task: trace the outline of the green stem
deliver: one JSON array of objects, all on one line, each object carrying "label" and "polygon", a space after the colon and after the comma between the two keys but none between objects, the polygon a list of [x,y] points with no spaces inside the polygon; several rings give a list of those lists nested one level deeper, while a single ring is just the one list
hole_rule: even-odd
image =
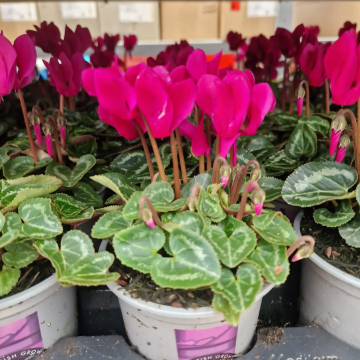
[{"label": "green stem", "polygon": [[356,190],[353,191],[342,196],[336,197],[331,200],[338,200],[349,199],[356,198]]}]

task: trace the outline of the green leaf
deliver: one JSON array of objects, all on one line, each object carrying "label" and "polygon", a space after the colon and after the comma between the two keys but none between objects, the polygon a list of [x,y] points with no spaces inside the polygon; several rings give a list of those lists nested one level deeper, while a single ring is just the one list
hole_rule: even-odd
[{"label": "green leaf", "polygon": [[76,215],[75,215],[72,217],[66,218],[68,217],[63,217],[60,219],[63,224],[73,224],[81,221],[88,220],[92,218],[94,214],[94,210],[93,206],[82,211]]},{"label": "green leaf", "polygon": [[[0,148],[0,170],[4,165],[4,164],[10,160],[10,158],[7,154],[7,150],[4,148]],[[0,124],[2,124],[1,122]]]},{"label": "green leaf", "polygon": [[21,203],[18,210],[19,215],[24,222],[23,226],[22,231],[27,238],[37,239],[41,239],[54,237],[62,233],[63,230],[60,222],[51,210],[50,204],[51,200],[43,198],[36,198],[27,200]]},{"label": "green leaf", "polygon": [[339,227],[339,232],[341,237],[345,240],[348,245],[356,248],[360,248],[360,213],[356,213],[355,217],[349,222]]},{"label": "green leaf", "polygon": [[19,234],[19,232],[18,230],[14,230],[14,231],[6,233],[4,233],[4,235],[0,237],[0,248],[2,248],[11,243],[18,238]]},{"label": "green leaf", "polygon": [[330,131],[330,121],[320,117],[320,116],[313,115],[305,120],[310,129],[311,129],[315,132],[318,132],[324,136],[328,136],[328,135]]},{"label": "green leaf", "polygon": [[174,192],[169,184],[165,182],[160,182],[158,183],[150,184],[143,192],[142,194],[148,196],[152,202],[156,210],[155,204],[168,204],[172,202],[174,198]]},{"label": "green leaf", "polygon": [[356,188],[356,199],[359,204],[360,204],[360,184],[358,184]]},{"label": "green leaf", "polygon": [[230,237],[236,229],[242,226],[241,222],[234,217],[230,215],[226,215],[228,216],[222,221],[218,223],[218,225],[225,233],[227,237]]},{"label": "green leaf", "polygon": [[0,296],[2,296],[8,294],[11,290],[17,283],[20,277],[21,273],[19,269],[17,268],[13,268],[6,265],[5,264],[0,272]]},{"label": "green leaf", "polygon": [[139,202],[141,195],[142,197],[142,192],[136,191],[138,192],[134,192],[128,201],[125,205],[123,211],[123,215],[125,219],[130,220],[135,220],[139,218],[138,212],[139,208]]},{"label": "green leaf", "polygon": [[291,224],[284,219],[277,216],[273,217],[271,222],[265,228],[264,226],[272,211],[270,211],[266,214],[261,214],[260,216],[253,219],[253,224],[252,228],[266,241],[276,245],[280,245],[289,246],[293,244],[297,240],[297,236]]},{"label": "green leaf", "polygon": [[162,257],[157,252],[162,248],[165,242],[165,234],[157,227],[151,229],[145,224],[132,226],[117,233],[113,239],[113,246],[117,257],[123,264],[143,273],[149,273],[151,266],[155,260]]},{"label": "green leaf", "polygon": [[102,216],[96,223],[92,229],[91,235],[95,238],[101,239],[105,239],[110,237],[114,235],[121,230],[131,226],[132,222],[125,219],[124,218],[121,211],[117,211],[119,212],[114,212],[108,213]]},{"label": "green leaf", "polygon": [[211,195],[206,192],[206,190],[202,189],[201,188],[200,193],[196,204],[196,208],[199,214],[203,219],[204,221],[205,217],[215,218],[219,217],[222,213],[222,209],[219,201],[214,200],[211,196]]},{"label": "green leaf", "polygon": [[358,177],[356,170],[342,163],[334,162],[315,162],[303,165],[294,171],[287,179],[283,187],[282,194],[283,199],[289,204],[295,206],[308,207],[320,204],[333,199],[340,199],[348,194],[348,190],[356,183]]},{"label": "green leaf", "polygon": [[117,173],[104,173],[106,174],[92,176],[89,178],[112,190],[115,194],[119,195],[122,200],[127,201],[129,200],[131,196],[134,192],[139,190],[139,188],[131,183],[125,176]]},{"label": "green leaf", "polygon": [[5,247],[6,252],[4,253],[2,258],[4,263],[9,266],[12,266],[18,268],[22,268],[27,266],[37,259],[39,255],[37,250],[33,247],[31,241],[15,244],[10,244]]},{"label": "green leaf", "polygon": [[146,157],[144,151],[129,151],[119,155],[111,162],[110,166],[113,171],[118,172],[122,174],[126,174],[126,173],[130,168],[138,163],[143,162],[143,159],[146,163]]},{"label": "green leaf", "polygon": [[316,154],[317,150],[317,138],[315,132],[309,127],[305,121],[301,120],[291,134],[288,142],[285,147],[285,153],[290,157],[298,160],[301,156],[312,157]]},{"label": "green leaf", "polygon": [[187,203],[187,199],[185,199],[181,198],[181,199],[176,200],[169,204],[165,203],[156,203],[156,205],[155,209],[159,212],[169,212],[177,211],[184,208],[185,207]]},{"label": "green leaf", "polygon": [[222,312],[227,322],[232,326],[237,326],[238,322],[239,322],[240,312],[235,311],[232,307],[227,299],[223,296],[219,294],[214,294],[212,305],[215,311]]},{"label": "green leaf", "polygon": [[[143,160],[139,161],[131,167],[129,169],[126,173],[127,179],[132,182],[135,183],[140,183],[145,180],[151,180],[150,177],[149,168],[146,159],[141,159]],[[152,165],[154,165],[154,170],[157,171],[156,163]]]},{"label": "green leaf", "polygon": [[77,187],[72,189],[72,193],[73,193],[75,199],[81,202],[87,206],[99,207],[103,206],[103,201],[100,195],[98,195],[94,189],[88,184],[83,182],[79,182]]},{"label": "green leaf", "polygon": [[171,217],[170,221],[163,224],[163,229],[171,233],[175,228],[181,228],[195,232],[201,235],[202,229],[203,231],[204,224],[199,214],[192,212],[188,211],[184,211],[176,214],[175,216]]},{"label": "green leaf", "polygon": [[114,206],[109,206],[102,208],[100,208],[96,209],[94,213],[96,214],[100,214],[100,215],[104,214],[109,213],[120,211],[122,211],[123,207],[124,206],[118,205],[112,205]]},{"label": "green leaf", "polygon": [[104,285],[108,282],[117,280],[119,277],[119,273],[106,273],[114,260],[114,256],[107,252],[95,253],[91,239],[85,234],[78,230],[70,230],[62,237],[61,244],[61,249],[60,251],[56,240],[39,240],[34,243],[41,255],[49,259],[56,270],[56,276],[60,284],[67,286],[72,285],[87,286]]},{"label": "green leaf", "polygon": [[280,113],[278,114],[271,115],[271,118],[275,123],[282,131],[286,131],[291,130],[297,125],[300,118],[299,116],[295,114]]},{"label": "green leaf", "polygon": [[206,191],[208,187],[212,182],[211,176],[207,173],[203,173],[196,176],[189,181],[181,190],[181,197],[183,198],[187,198],[190,196],[192,189],[195,184],[197,184],[203,189]]},{"label": "green leaf", "polygon": [[1,231],[5,223],[5,217],[1,212],[0,214],[0,231]]},{"label": "green leaf", "polygon": [[117,204],[119,201],[124,202],[119,195],[115,194],[114,194],[108,198],[105,202],[105,205],[108,205]]},{"label": "green leaf", "polygon": [[222,268],[221,277],[216,283],[212,285],[212,289],[215,293],[220,294],[227,299],[234,310],[241,313],[247,310],[254,302],[257,294],[261,289],[263,282],[260,272],[257,267],[251,264],[244,264],[238,267],[236,274],[237,280],[233,275],[232,271],[226,268]]},{"label": "green leaf", "polygon": [[15,179],[26,175],[48,165],[52,161],[52,157],[47,157],[40,160],[34,165],[34,159],[29,156],[19,156],[5,163],[3,169],[4,176],[8,179]]},{"label": "green leaf", "polygon": [[171,146],[169,142],[166,142],[159,147],[159,151],[160,155],[164,168],[166,168],[170,165],[170,161],[172,157],[172,155]]},{"label": "green leaf", "polygon": [[8,124],[4,122],[1,122],[0,125],[0,136],[4,134],[7,130],[8,128]]},{"label": "green leaf", "polygon": [[282,187],[284,183],[282,180],[271,177],[261,177],[258,181],[259,186],[265,191],[266,195],[265,202],[268,203],[273,201],[281,196]]},{"label": "green leaf", "polygon": [[180,229],[175,229],[170,235],[170,247],[173,257],[169,258],[159,258],[152,263],[151,270],[151,277],[160,287],[168,287],[178,289],[192,289],[210,285],[217,281],[220,277],[221,271],[220,264],[215,252],[211,246],[204,237],[191,231]]},{"label": "green leaf", "polygon": [[4,235],[8,233],[16,231],[20,231],[22,224],[20,217],[17,213],[10,212],[5,215],[5,223],[2,230]]},{"label": "green leaf", "polygon": [[[289,273],[289,263],[286,254],[286,246],[278,246],[270,243],[262,239],[258,241],[257,247],[250,256],[245,260],[258,266],[266,280],[271,283],[275,285],[279,285],[284,283]],[[280,269],[282,271],[279,273]]]},{"label": "green leaf", "polygon": [[266,160],[264,164],[264,165],[267,170],[268,168],[274,170],[284,170],[285,172],[289,172],[293,169],[299,166],[300,164],[297,159],[293,159],[287,156],[284,150],[280,150],[272,155],[268,158]]},{"label": "green leaf", "polygon": [[58,212],[60,213],[62,217],[71,218],[75,216],[88,207],[81,202],[80,202],[74,199],[70,196],[65,194],[54,194],[52,198],[53,201],[56,207]]},{"label": "green leaf", "polygon": [[207,239],[214,249],[223,264],[229,268],[233,268],[240,264],[254,249],[256,245],[256,238],[255,234],[245,223],[238,221],[237,227],[229,237],[228,237],[223,229],[215,225],[208,226],[203,230],[202,235]]},{"label": "green leaf", "polygon": [[254,155],[256,159],[260,162],[262,162],[272,154],[276,152],[276,148],[269,140],[265,138],[260,135],[256,135],[252,137],[248,151]]},{"label": "green leaf", "polygon": [[329,227],[338,227],[347,223],[356,215],[352,208],[351,204],[349,200],[341,200],[335,210],[334,214],[325,208],[317,209],[314,212],[314,218],[315,222],[324,226]]},{"label": "green leaf", "polygon": [[72,187],[78,183],[85,174],[95,165],[96,161],[95,157],[89,154],[80,157],[77,162],[75,168],[72,170],[66,166],[55,162],[49,164],[46,169],[46,174],[52,175],[60,178],[63,182],[65,187]]}]

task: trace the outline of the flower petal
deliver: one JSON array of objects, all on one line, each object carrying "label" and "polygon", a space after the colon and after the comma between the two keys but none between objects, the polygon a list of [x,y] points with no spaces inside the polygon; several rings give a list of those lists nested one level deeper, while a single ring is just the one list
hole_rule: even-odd
[{"label": "flower petal", "polygon": [[222,54],[222,50],[216,54],[215,55],[213,59],[207,63],[207,69],[206,73],[209,74],[211,74],[217,76],[219,75],[219,67],[221,59]]},{"label": "flower petal", "polygon": [[200,81],[201,76],[205,74],[207,70],[207,63],[206,56],[204,51],[200,49],[195,49],[189,56],[186,63],[186,68],[189,73],[196,82]]}]

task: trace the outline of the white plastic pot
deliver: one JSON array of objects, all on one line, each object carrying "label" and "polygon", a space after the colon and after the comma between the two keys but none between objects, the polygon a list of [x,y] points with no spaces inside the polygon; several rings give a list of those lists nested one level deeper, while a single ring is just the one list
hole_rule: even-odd
[{"label": "white plastic pot", "polygon": [[[244,313],[240,315],[240,320],[237,327],[233,327],[227,324],[222,314],[209,307],[204,307],[197,309],[185,309],[162,305],[138,299],[133,299],[129,293],[113,281],[107,284],[111,291],[118,297],[127,333],[130,340],[140,354],[151,360],[195,360],[212,359],[230,359],[232,354],[244,353],[249,347],[253,338],[259,314],[262,299],[274,286],[270,284],[265,285],[259,293],[253,305]],[[106,250],[107,241],[103,241],[100,247],[100,251]]]},{"label": "white plastic pot", "polygon": [[36,285],[18,294],[0,300],[0,359],[6,359],[10,358],[23,359],[29,358],[54,344],[59,339],[66,336],[73,336],[77,334],[76,297],[76,291],[75,287],[70,287],[64,288],[57,282],[55,274],[47,279]]},{"label": "white plastic pot", "polygon": [[[302,262],[301,294],[300,313],[300,323],[306,325],[317,324],[336,337],[354,347],[360,348],[360,333],[359,329],[360,319],[360,280],[331,265],[314,253],[310,258]],[[294,228],[298,236],[301,236],[300,223],[304,212],[300,212],[297,216],[294,223]]]}]

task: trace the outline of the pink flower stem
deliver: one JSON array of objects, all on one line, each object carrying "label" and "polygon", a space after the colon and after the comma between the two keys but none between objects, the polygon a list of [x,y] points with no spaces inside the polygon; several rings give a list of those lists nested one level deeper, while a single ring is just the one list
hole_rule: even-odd
[{"label": "pink flower stem", "polygon": [[178,128],[175,129],[176,141],[177,141],[179,157],[180,161],[180,165],[182,176],[183,184],[187,184],[188,182],[185,160],[183,151],[182,142],[181,136]]},{"label": "pink flower stem", "polygon": [[157,164],[159,171],[161,180],[164,182],[167,182],[167,178],[166,177],[165,172],[161,158],[157,144],[155,139],[152,135],[148,124],[142,112],[140,112],[142,119],[146,127],[147,131],[153,150]]},{"label": "pink flower stem", "polygon": [[[325,113],[328,114],[330,113],[329,98],[329,83],[328,79],[325,79],[324,85],[325,87]],[[359,116],[358,117],[359,119]]]},{"label": "pink flower stem", "polygon": [[144,202],[146,202],[152,214],[155,224],[160,228],[162,228],[162,223],[156,211],[153,206],[151,201],[148,196],[144,195],[143,194],[140,198],[139,203],[139,212],[141,212],[144,208]]},{"label": "pink flower stem", "polygon": [[173,165],[174,183],[175,195],[175,199],[180,199],[181,195],[180,194],[180,183],[179,170],[177,153],[175,139],[174,133],[173,131],[170,135],[170,142],[172,155]]},{"label": "pink flower stem", "polygon": [[228,163],[226,159],[220,156],[217,156],[214,161],[213,167],[212,180],[212,184],[217,184],[219,183],[215,181],[219,181],[220,161],[224,164],[224,163],[228,165]]},{"label": "pink flower stem", "polygon": [[285,106],[286,86],[286,82],[287,64],[287,58],[285,57],[284,63],[283,80],[282,89],[281,104],[281,108],[282,112],[285,112]]},{"label": "pink flower stem", "polygon": [[294,251],[298,249],[301,244],[305,242],[306,243],[313,249],[314,249],[315,244],[315,240],[312,236],[306,235],[307,236],[303,236],[299,237],[288,249],[287,248],[286,255],[288,259]]},{"label": "pink flower stem", "polygon": [[33,155],[34,163],[37,163],[38,161],[35,144],[32,136],[29,119],[28,118],[26,107],[22,91],[21,89],[18,89],[18,93],[20,101],[23,114],[24,120],[29,141],[32,154]]},{"label": "pink flower stem", "polygon": [[[245,185],[242,195],[240,206],[237,214],[236,219],[242,221],[244,214],[245,208],[247,201],[249,191],[249,187],[252,185],[253,185],[253,189],[260,190],[260,186],[258,184],[255,180],[249,180]],[[245,170],[244,173],[246,173]]]},{"label": "pink flower stem", "polygon": [[145,138],[144,135],[136,121],[133,121],[138,134],[142,144],[145,154],[149,170],[150,178],[153,179],[154,175],[154,171],[153,164],[151,160],[151,155]]},{"label": "pink flower stem", "polygon": [[[211,150],[211,140],[210,121],[210,117],[205,115],[206,125],[206,130],[208,146],[210,147]],[[208,156],[207,157],[207,171],[209,171],[212,167],[211,151],[210,151]]]},{"label": "pink flower stem", "polygon": [[[53,124],[53,128],[55,143],[58,160],[60,164],[64,164],[59,141],[59,134],[57,128],[57,114],[61,113],[59,112],[62,112],[57,109],[55,109],[53,113],[53,120],[52,118]],[[61,98],[62,94],[60,97],[60,105],[61,103]]]},{"label": "pink flower stem", "polygon": [[307,81],[306,80],[302,80],[300,83],[299,88],[305,85],[305,89],[306,103],[306,117],[309,118],[310,114],[310,109],[309,92],[309,86]]}]

